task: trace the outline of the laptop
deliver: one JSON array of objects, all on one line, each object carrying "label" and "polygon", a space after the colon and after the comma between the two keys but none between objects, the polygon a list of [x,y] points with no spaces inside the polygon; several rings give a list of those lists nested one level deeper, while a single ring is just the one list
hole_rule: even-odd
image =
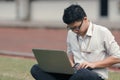
[{"label": "laptop", "polygon": [[57,50],[53,50],[39,49],[32,49],[33,52],[36,59],[38,63],[40,68],[46,72],[56,73],[69,74],[73,74],[74,72],[73,68],[72,68],[70,63],[66,52],[64,51]]}]

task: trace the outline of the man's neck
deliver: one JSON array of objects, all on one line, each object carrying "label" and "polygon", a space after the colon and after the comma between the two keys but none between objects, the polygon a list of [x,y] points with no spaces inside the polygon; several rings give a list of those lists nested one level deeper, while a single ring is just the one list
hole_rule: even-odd
[{"label": "man's neck", "polygon": [[79,34],[77,35],[84,37],[86,34],[88,30],[90,22],[88,22],[85,27],[85,31],[83,32],[79,32]]}]

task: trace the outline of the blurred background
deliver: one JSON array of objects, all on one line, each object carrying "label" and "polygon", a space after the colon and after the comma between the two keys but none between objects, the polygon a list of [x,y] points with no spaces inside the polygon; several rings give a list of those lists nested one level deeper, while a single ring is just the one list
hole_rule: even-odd
[{"label": "blurred background", "polygon": [[[32,51],[33,48],[38,48],[63,50],[66,51],[66,37],[67,35],[66,24],[63,23],[62,18],[63,12],[65,8],[72,4],[80,4],[84,9],[87,14],[89,20],[95,23],[96,24],[102,25],[110,29],[119,45],[120,45],[120,0],[0,0],[0,80],[34,80],[30,74],[29,70],[30,70],[31,66],[36,63],[35,59],[33,60],[27,60],[26,58],[34,58]],[[110,73],[111,79],[112,80],[120,80],[119,73],[120,75],[120,64],[118,64],[113,66],[117,66],[116,70],[114,67],[114,71],[118,71],[118,73],[114,72]],[[26,59],[21,58],[19,59],[15,57],[26,57],[24,58]],[[5,57],[7,56],[12,56],[10,57]]]},{"label": "blurred background", "polygon": [[[84,9],[87,14],[89,20],[97,24],[99,24],[108,27],[112,32],[115,36],[115,37],[119,45],[120,43],[120,26],[119,28],[120,23],[119,18],[120,20],[120,0],[0,0],[0,46],[0,53],[3,54],[10,54],[8,53],[15,55],[23,55],[26,53],[32,53],[32,49],[34,48],[38,48],[55,49],[66,50],[66,38],[67,32],[65,28],[66,28],[66,24],[63,23],[62,18],[63,12],[65,8],[72,4],[80,4]],[[29,56],[33,56],[33,54],[26,54]]]},{"label": "blurred background", "polygon": [[65,26],[62,21],[63,10],[68,6],[71,4],[80,4],[85,10],[90,20],[99,24],[102,24],[110,28],[119,28],[120,10],[120,0],[0,0],[0,24],[3,28],[3,26],[16,27],[24,27],[22,26],[29,27],[57,27],[64,28]]},{"label": "blurred background", "polygon": [[[25,53],[32,53],[32,49],[35,48],[57,49],[62,50],[66,50],[66,37],[67,33],[66,26],[63,22],[62,19],[63,12],[65,8],[72,4],[80,4],[84,9],[90,21],[94,22],[94,23],[102,25],[108,27],[112,32],[116,39],[119,45],[120,43],[120,20],[119,22],[120,16],[120,0],[0,0],[0,54],[10,54],[8,53],[15,55],[25,55]],[[27,56],[33,56],[33,54],[27,54]]]}]

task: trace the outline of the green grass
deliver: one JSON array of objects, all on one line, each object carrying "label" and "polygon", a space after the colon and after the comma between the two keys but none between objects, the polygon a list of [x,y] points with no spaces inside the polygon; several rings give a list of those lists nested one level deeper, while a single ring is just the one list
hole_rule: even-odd
[{"label": "green grass", "polygon": [[34,80],[30,74],[30,69],[32,65],[36,63],[36,60],[32,59],[17,58],[10,57],[0,56],[0,80]]},{"label": "green grass", "polygon": [[[35,59],[30,59],[20,58],[12,57],[0,56],[0,80],[34,80],[30,74],[30,69],[32,65],[37,63]],[[120,72],[109,72],[109,77],[110,79],[108,80],[120,80]]]},{"label": "green grass", "polygon": [[112,72],[110,70],[109,75],[109,79],[107,80],[120,80],[120,72],[114,72],[116,71]]}]

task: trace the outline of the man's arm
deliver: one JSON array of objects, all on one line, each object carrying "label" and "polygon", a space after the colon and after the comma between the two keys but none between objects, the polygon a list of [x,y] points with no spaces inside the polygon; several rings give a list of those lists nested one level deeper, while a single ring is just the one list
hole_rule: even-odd
[{"label": "man's arm", "polygon": [[107,29],[105,32],[104,42],[104,46],[106,50],[106,51],[109,55],[109,57],[108,57],[103,60],[91,63],[93,64],[95,68],[102,68],[112,66],[113,64],[120,63],[120,48],[116,41],[115,40],[115,39],[111,32]]},{"label": "man's arm", "polygon": [[79,68],[88,68],[89,67],[94,69],[95,68],[103,68],[112,66],[113,64],[120,63],[120,58],[116,58],[116,57],[111,56],[103,60],[95,62],[84,62],[80,64]]},{"label": "man's arm", "polygon": [[120,58],[114,57],[115,56],[111,56],[101,61],[99,61],[92,64],[96,65],[93,67],[97,68],[100,68],[109,67],[113,65],[113,64],[120,63]]},{"label": "man's arm", "polygon": [[69,55],[68,56],[68,57],[72,67],[74,66],[74,62],[73,55],[71,54]]}]

